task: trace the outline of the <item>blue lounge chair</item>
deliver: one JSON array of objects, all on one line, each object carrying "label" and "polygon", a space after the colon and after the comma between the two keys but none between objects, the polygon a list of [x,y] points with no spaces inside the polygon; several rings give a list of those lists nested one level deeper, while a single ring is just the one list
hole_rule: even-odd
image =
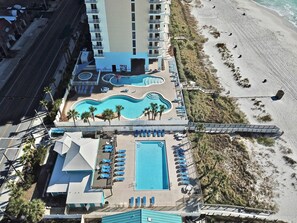
[{"label": "blue lounge chair", "polygon": [[115,167],[115,171],[121,171],[125,170],[125,167],[121,166],[117,167]]},{"label": "blue lounge chair", "polygon": [[104,173],[110,173],[112,171],[109,169],[101,169],[101,172]]},{"label": "blue lounge chair", "polygon": [[186,160],[183,158],[175,158],[175,162],[178,163],[186,163]]},{"label": "blue lounge chair", "polygon": [[145,128],[144,133],[144,137],[147,137],[147,130]]},{"label": "blue lounge chair", "polygon": [[185,163],[181,163],[177,165],[181,168],[187,168],[187,164]]},{"label": "blue lounge chair", "polygon": [[111,178],[110,177],[110,175],[105,173],[101,173],[103,174],[100,174],[100,178],[105,179]]},{"label": "blue lounge chair", "polygon": [[159,129],[157,132],[157,136],[160,137],[161,137],[161,131]]},{"label": "blue lounge chair", "polygon": [[151,130],[148,130],[147,133],[147,137],[150,137],[151,135]]},{"label": "blue lounge chair", "polygon": [[125,178],[123,177],[118,177],[113,180],[116,182],[120,182],[124,181]]},{"label": "blue lounge chair", "polygon": [[127,151],[125,150],[118,150],[117,153],[120,154],[125,153]]},{"label": "blue lounge chair", "polygon": [[188,172],[186,171],[184,172],[178,173],[177,175],[178,177],[183,176],[188,176]]},{"label": "blue lounge chair", "polygon": [[144,135],[144,131],[142,130],[140,130],[140,137],[143,137]]},{"label": "blue lounge chair", "polygon": [[189,181],[189,177],[187,176],[181,176],[177,178],[179,179],[177,180],[182,181]]},{"label": "blue lounge chair", "polygon": [[129,200],[129,207],[133,207],[134,205],[134,197],[131,197]]},{"label": "blue lounge chair", "polygon": [[155,202],[155,197],[151,197],[150,202],[150,206],[154,206]]},{"label": "blue lounge chair", "polygon": [[138,137],[139,133],[139,131],[137,130],[135,130],[134,135],[134,137]]},{"label": "blue lounge chair", "polygon": [[161,130],[161,136],[164,137],[165,135],[165,130],[163,130],[165,129]]},{"label": "blue lounge chair", "polygon": [[104,149],[103,152],[108,153],[114,152],[113,151],[113,149]]},{"label": "blue lounge chair", "polygon": [[184,181],[180,181],[179,184],[180,185],[186,185],[190,184],[190,181],[188,180],[182,180]]},{"label": "blue lounge chair", "polygon": [[113,174],[116,176],[122,176],[126,173],[123,171],[118,171]]},{"label": "blue lounge chair", "polygon": [[116,161],[115,166],[124,166],[125,164],[125,162],[117,162]]},{"label": "blue lounge chair", "polygon": [[157,131],[155,129],[153,132],[153,137],[156,137],[157,135]]},{"label": "blue lounge chair", "polygon": [[140,197],[137,197],[136,200],[136,207],[140,207]]},{"label": "blue lounge chair", "polygon": [[106,145],[105,144],[104,149],[113,149],[113,146],[111,145]]},{"label": "blue lounge chair", "polygon": [[120,153],[115,155],[118,157],[125,157],[127,155],[124,153]]},{"label": "blue lounge chair", "polygon": [[102,165],[102,167],[100,168],[105,169],[111,169],[111,166],[107,165]]},{"label": "blue lounge chair", "polygon": [[109,159],[103,159],[102,162],[105,163],[111,163],[111,160]]},{"label": "blue lounge chair", "polygon": [[146,207],[146,197],[145,195],[142,199],[142,206],[145,207]]},{"label": "blue lounge chair", "polygon": [[184,167],[180,167],[177,169],[181,172],[187,172],[188,169]]},{"label": "blue lounge chair", "polygon": [[123,158],[116,158],[116,160],[115,158],[116,162],[123,162],[127,159]]}]

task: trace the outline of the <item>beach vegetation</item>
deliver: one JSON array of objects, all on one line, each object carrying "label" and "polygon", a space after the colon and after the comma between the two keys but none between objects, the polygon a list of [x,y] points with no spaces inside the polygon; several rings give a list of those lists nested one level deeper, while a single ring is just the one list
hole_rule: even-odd
[{"label": "beach vegetation", "polygon": [[297,162],[293,159],[285,155],[284,154],[283,158],[287,164],[288,164],[293,167],[295,166]]},{"label": "beach vegetation", "polygon": [[112,109],[105,109],[102,114],[102,116],[101,114],[103,120],[106,121],[106,119],[109,123],[109,125],[111,124],[111,120],[115,118],[115,115]]},{"label": "beach vegetation", "polygon": [[275,140],[274,138],[264,137],[258,137],[257,139],[257,143],[268,147],[271,147],[275,145]]},{"label": "beach vegetation", "polygon": [[264,114],[266,115],[261,115],[257,116],[257,120],[260,122],[268,122],[272,121],[272,118],[270,114]]},{"label": "beach vegetation", "polygon": [[[244,145],[239,138],[232,139],[227,135],[213,135],[200,133],[196,133],[189,136],[192,143],[192,150],[203,194],[205,202],[236,205],[261,208],[273,209],[274,205],[272,201],[272,183],[268,180],[263,182],[259,190],[256,173],[257,175],[259,167],[257,163],[252,162]],[[239,110],[235,100],[231,98],[220,95],[221,89],[220,85],[214,72],[215,70],[203,50],[203,44],[208,40],[198,33],[197,21],[191,14],[189,5],[183,2],[176,0],[172,0],[171,9],[170,35],[173,37],[171,43],[177,62],[177,66],[181,81],[188,83],[193,81],[203,89],[208,89],[217,94],[214,98],[212,93],[206,93],[202,91],[191,91],[183,90],[184,100],[189,120],[195,122],[241,123],[248,123],[244,113]],[[239,76],[238,80],[242,80],[239,69],[229,60],[232,73],[237,72]],[[186,47],[189,43],[196,48],[193,50]],[[173,38],[180,36],[186,37],[183,39]]]}]

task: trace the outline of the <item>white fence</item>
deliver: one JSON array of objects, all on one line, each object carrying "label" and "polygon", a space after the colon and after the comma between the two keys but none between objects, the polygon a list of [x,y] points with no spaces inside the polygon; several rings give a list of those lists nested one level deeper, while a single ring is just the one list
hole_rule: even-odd
[{"label": "white fence", "polygon": [[177,120],[171,119],[173,120],[140,120],[126,121],[112,120],[110,126],[107,120],[106,122],[101,121],[95,122],[85,123],[81,120],[76,121],[75,126],[73,121],[63,122],[59,122],[55,121],[54,123],[56,127],[61,128],[67,131],[116,131],[114,130],[121,131],[130,131],[146,129],[147,130],[160,130],[164,129],[166,131],[182,131],[186,129],[188,124],[188,120]]}]

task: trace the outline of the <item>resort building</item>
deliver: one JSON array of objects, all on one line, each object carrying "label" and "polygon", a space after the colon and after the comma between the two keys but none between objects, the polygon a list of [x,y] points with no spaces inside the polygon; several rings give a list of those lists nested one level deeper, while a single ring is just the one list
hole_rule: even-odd
[{"label": "resort building", "polygon": [[65,133],[63,137],[56,141],[54,149],[58,154],[52,175],[47,189],[47,193],[53,196],[66,195],[66,204],[68,208],[80,208],[82,207],[88,209],[92,207],[102,207],[104,203],[104,195],[102,191],[91,188],[96,164],[97,154],[100,139],[82,138],[82,132],[76,132],[74,133]]},{"label": "resort building", "polygon": [[[169,30],[170,0],[124,0],[120,1],[114,0],[85,0],[87,16],[96,66],[97,71],[112,72],[131,72],[134,74],[143,74],[144,72],[156,69],[161,70],[163,65],[163,60],[166,56],[170,41],[168,36]],[[154,66],[149,65],[154,64]]]},{"label": "resort building", "polygon": [[112,216],[104,216],[102,219],[102,223],[111,223],[120,222],[139,223],[145,223],[149,222],[160,223],[182,223],[182,217],[178,215],[149,210],[145,209],[139,209],[137,210],[131,211],[123,213],[111,215]]}]

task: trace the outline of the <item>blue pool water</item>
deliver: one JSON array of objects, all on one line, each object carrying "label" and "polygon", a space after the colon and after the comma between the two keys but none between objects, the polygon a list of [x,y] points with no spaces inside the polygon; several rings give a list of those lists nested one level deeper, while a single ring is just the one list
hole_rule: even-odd
[{"label": "blue pool water", "polygon": [[143,112],[146,107],[150,107],[150,103],[156,103],[159,105],[163,104],[166,108],[165,112],[171,109],[171,103],[160,95],[159,93],[149,92],[144,97],[140,99],[136,99],[125,95],[117,95],[111,96],[101,101],[94,100],[90,99],[86,99],[81,101],[74,105],[73,109],[74,109],[80,114],[86,111],[89,111],[89,107],[92,106],[96,107],[97,109],[94,114],[100,114],[106,109],[112,109],[115,113],[115,109],[117,105],[121,105],[125,108],[121,112],[121,116],[130,119],[134,119],[138,118],[143,115]]},{"label": "blue pool water", "polygon": [[168,167],[167,163],[166,148],[164,141],[137,141],[136,144],[136,190],[164,190],[169,189]]},{"label": "blue pool water", "polygon": [[253,0],[256,2],[266,7],[275,11],[279,14],[284,17],[289,21],[296,26],[297,26],[297,0]]},{"label": "blue pool water", "polygon": [[147,86],[164,83],[164,79],[163,78],[149,75],[136,75],[132,76],[124,76],[118,77],[114,76],[110,79],[110,83],[114,85],[114,86],[118,86],[129,85],[142,87],[140,86]]}]

